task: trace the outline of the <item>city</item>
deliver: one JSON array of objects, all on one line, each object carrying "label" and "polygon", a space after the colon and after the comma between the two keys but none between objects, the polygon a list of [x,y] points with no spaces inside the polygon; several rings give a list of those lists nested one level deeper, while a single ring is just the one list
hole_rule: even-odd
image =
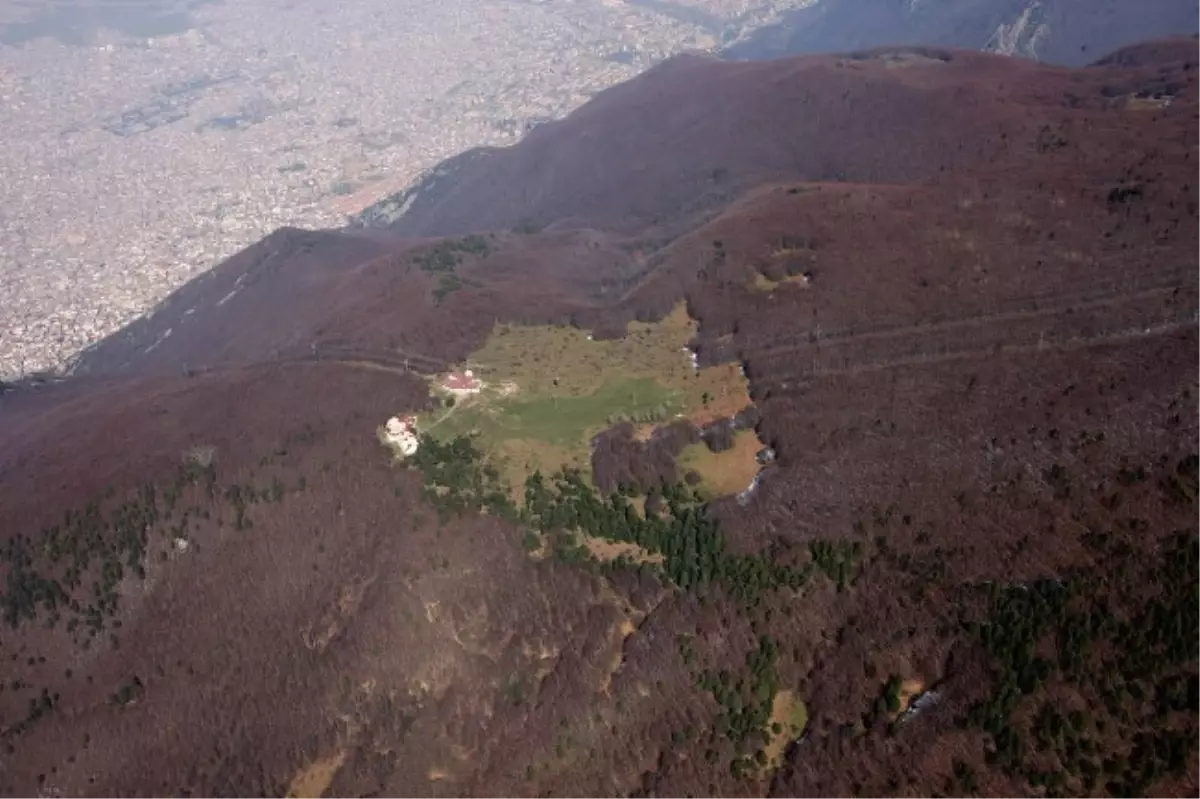
[{"label": "city", "polygon": [[103,0],[70,0],[54,13],[78,13],[78,19],[38,18],[0,2],[0,175],[0,380],[62,368],[75,353],[145,313],[180,285],[280,226],[337,227],[351,214],[404,187],[440,160],[475,146],[511,144],[538,122],[561,117],[599,92],[678,52],[713,50],[773,21],[804,0],[636,0],[388,2],[325,3],[314,0],[256,0],[173,9],[171,0],[146,1],[162,14],[112,18]]}]

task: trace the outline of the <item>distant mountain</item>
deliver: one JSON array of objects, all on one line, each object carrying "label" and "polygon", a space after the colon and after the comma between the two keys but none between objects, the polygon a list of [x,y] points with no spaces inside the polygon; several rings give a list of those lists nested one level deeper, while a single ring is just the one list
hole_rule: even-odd
[{"label": "distant mountain", "polygon": [[781,24],[762,29],[725,51],[726,58],[752,60],[770,59],[787,55],[843,51],[896,45],[917,44],[977,49],[1074,66],[1087,64],[1115,49],[1147,38],[1195,34],[1199,29],[1196,3],[1191,0],[818,0],[810,6],[791,12]]}]

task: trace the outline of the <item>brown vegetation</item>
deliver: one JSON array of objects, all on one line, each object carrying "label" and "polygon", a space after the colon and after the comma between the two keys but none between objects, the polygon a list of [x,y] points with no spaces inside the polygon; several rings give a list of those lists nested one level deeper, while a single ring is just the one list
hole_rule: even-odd
[{"label": "brown vegetation", "polygon": [[[12,621],[0,635],[0,790],[7,794],[147,794],[508,795],[1195,794],[1197,327],[1196,61],[1194,47],[1167,43],[1129,51],[1075,72],[967,53],[893,70],[886,54],[732,65],[695,57],[670,62],[464,172],[436,214],[418,204],[402,232],[498,231],[456,247],[379,231],[279,232],[182,290],[155,315],[83,357],[76,378],[0,396],[0,576]],[[687,445],[721,449],[735,427],[678,420],[646,436],[621,423],[592,440],[591,471],[598,491],[641,495],[617,521],[673,530],[642,565],[594,558],[496,500],[482,513],[455,511],[453,489],[428,490],[428,475],[394,463],[374,435],[385,418],[432,402],[419,376],[475,353],[499,323],[571,324],[614,337],[633,319],[660,319],[682,300],[700,325],[694,343],[702,363],[744,364],[756,410],[739,417],[778,453],[749,497],[717,499],[695,515],[669,495]],[[762,265],[785,249],[790,270],[813,270],[810,286],[754,290]],[[787,691],[807,705],[805,734],[794,743],[770,718]],[[1171,89],[1164,108],[1131,110],[1127,96]],[[541,235],[500,231],[526,217],[558,224]],[[435,297],[447,268],[462,285]],[[937,701],[910,697],[918,678]]]}]

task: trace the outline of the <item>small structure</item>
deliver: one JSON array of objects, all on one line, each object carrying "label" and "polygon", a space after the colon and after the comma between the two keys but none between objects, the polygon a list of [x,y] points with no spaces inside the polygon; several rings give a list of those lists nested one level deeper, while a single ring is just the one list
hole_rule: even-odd
[{"label": "small structure", "polygon": [[416,418],[410,414],[402,417],[392,417],[387,421],[384,432],[386,443],[394,447],[404,456],[410,456],[416,452],[419,446]]},{"label": "small structure", "polygon": [[464,396],[479,393],[483,385],[482,381],[475,377],[470,369],[460,372],[451,372],[443,378],[440,384],[441,389],[455,396]]},{"label": "small structure", "polygon": [[776,457],[776,453],[774,449],[770,447],[765,447],[756,453],[756,460],[761,465],[765,465],[774,461]]}]

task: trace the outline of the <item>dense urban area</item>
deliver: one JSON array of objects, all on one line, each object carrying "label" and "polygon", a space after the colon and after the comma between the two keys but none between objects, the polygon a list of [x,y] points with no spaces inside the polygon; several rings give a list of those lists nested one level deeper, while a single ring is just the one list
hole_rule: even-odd
[{"label": "dense urban area", "polygon": [[280,226],[327,227],[407,184],[440,160],[474,146],[512,144],[539,122],[561,117],[599,92],[680,51],[716,49],[773,20],[805,0],[568,0],[449,0],[432,4],[415,0],[251,0],[210,3],[156,0],[111,5],[104,0],[70,0],[50,6],[0,2],[0,226],[0,380],[63,367],[75,353],[139,316],[189,279]]}]

